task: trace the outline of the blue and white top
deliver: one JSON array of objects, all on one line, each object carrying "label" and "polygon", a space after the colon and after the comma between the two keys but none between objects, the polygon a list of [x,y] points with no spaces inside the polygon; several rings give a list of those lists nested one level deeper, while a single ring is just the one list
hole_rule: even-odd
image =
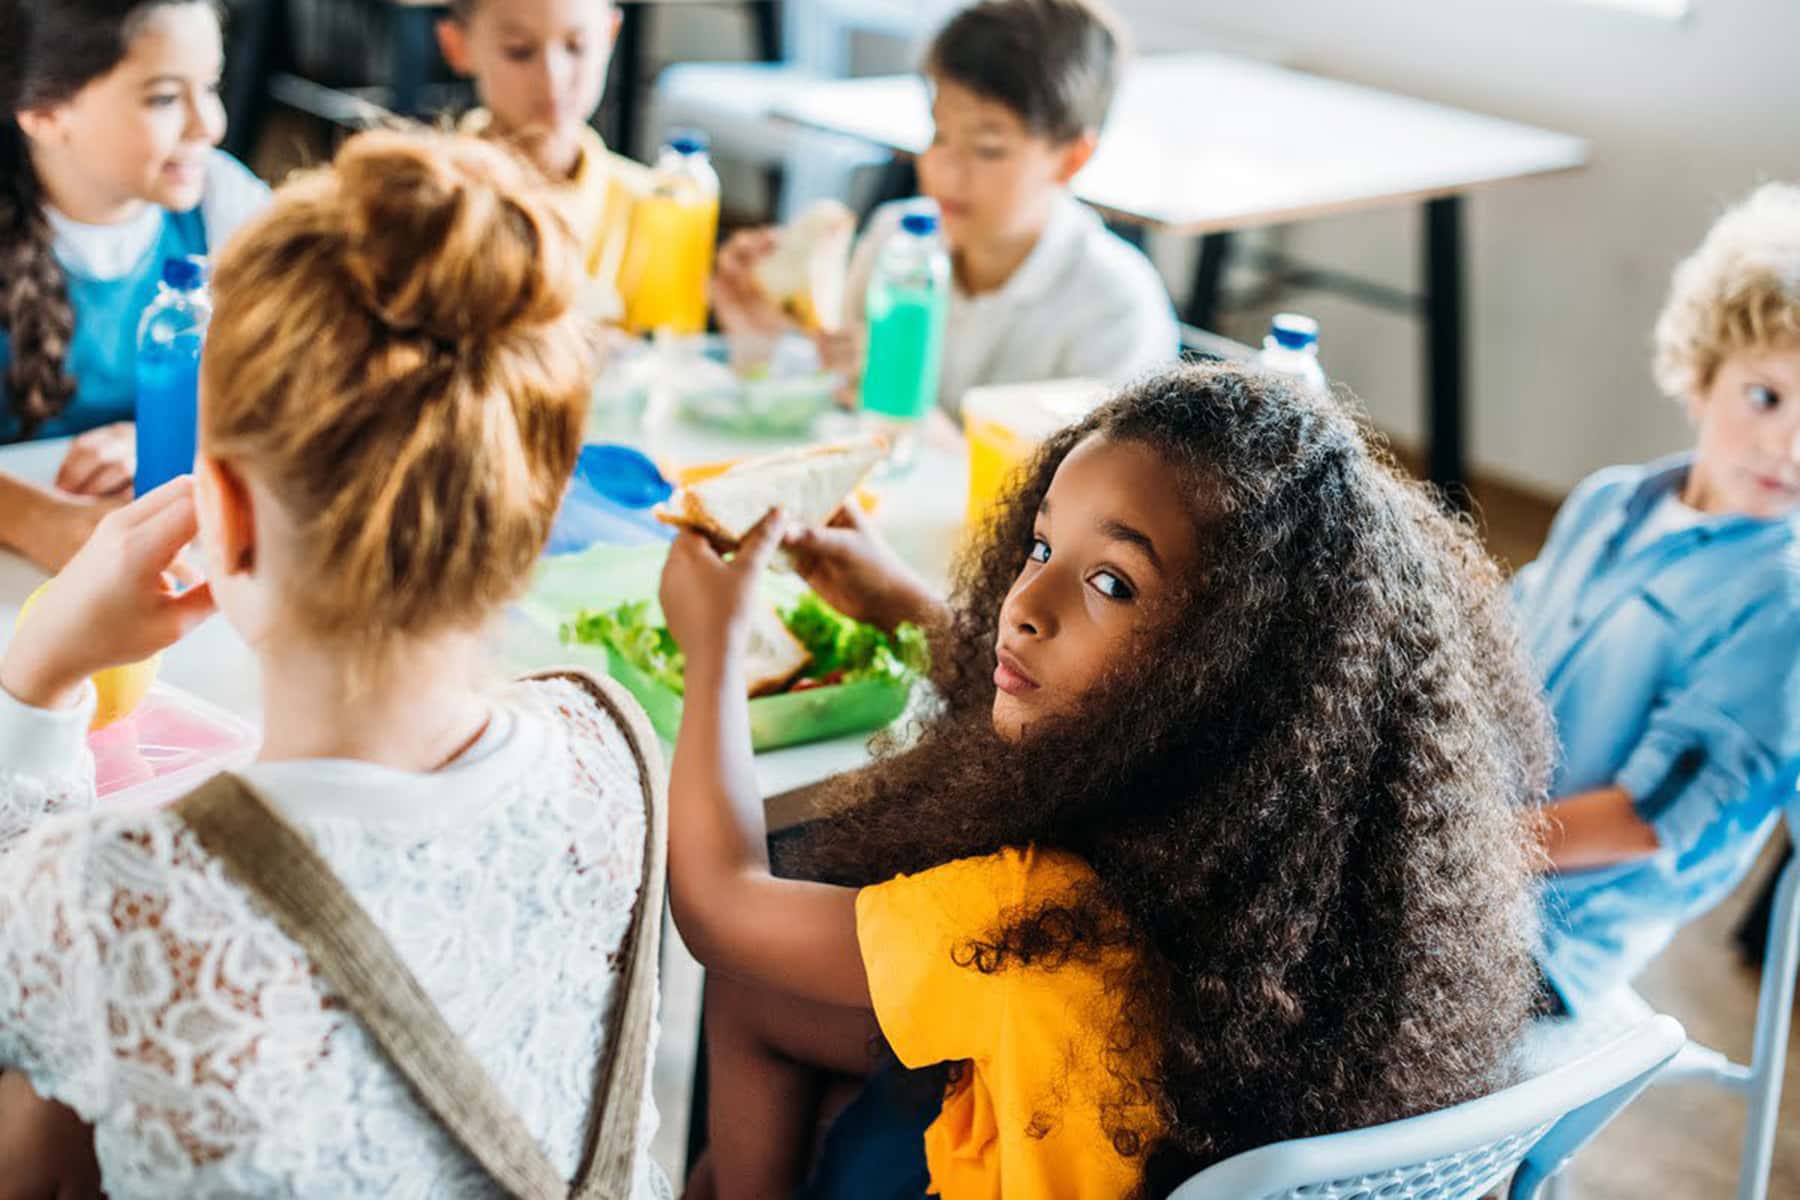
[{"label": "blue and white top", "polygon": [[[62,413],[36,430],[35,438],[67,437],[109,423],[132,420],[135,408],[135,357],[139,320],[154,298],[165,259],[213,252],[266,203],[270,189],[227,153],[215,150],[209,162],[203,201],[196,209],[180,214],[150,205],[137,217],[119,225],[97,226],[78,223],[49,208],[47,214],[54,233],[54,252],[65,273],[76,325],[64,367],[76,382],[76,394]],[[15,441],[21,436],[20,424],[4,385],[3,373],[11,361],[10,336],[0,329],[0,444]]]},{"label": "blue and white top", "polygon": [[1515,578],[1513,592],[1527,647],[1542,672],[1562,751],[1551,794],[1558,797],[1614,785],[1622,786],[1659,838],[1660,849],[1649,857],[1605,868],[1556,874],[1543,883],[1544,932],[1539,965],[1574,1013],[1638,974],[1685,923],[1721,900],[1750,868],[1800,769],[1800,512],[1776,519],[1702,515],[1678,506],[1692,456],[1681,455],[1645,466],[1607,468],[1584,481],[1558,513],[1542,555]]}]

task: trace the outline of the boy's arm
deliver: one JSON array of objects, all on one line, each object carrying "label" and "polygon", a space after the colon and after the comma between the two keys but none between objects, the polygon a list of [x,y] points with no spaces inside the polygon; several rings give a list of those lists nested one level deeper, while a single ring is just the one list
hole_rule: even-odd
[{"label": "boy's arm", "polygon": [[1554,871],[1591,869],[1634,860],[1652,854],[1661,846],[1655,828],[1639,816],[1631,795],[1618,785],[1563,797],[1546,806],[1540,843]]},{"label": "boy's arm", "polygon": [[1681,668],[1679,684],[1659,700],[1642,737],[1614,778],[1615,787],[1629,797],[1636,816],[1655,832],[1659,846],[1680,854],[1691,850],[1729,807],[1772,792],[1772,785],[1800,755],[1800,602],[1782,595],[1763,602],[1698,650]]}]

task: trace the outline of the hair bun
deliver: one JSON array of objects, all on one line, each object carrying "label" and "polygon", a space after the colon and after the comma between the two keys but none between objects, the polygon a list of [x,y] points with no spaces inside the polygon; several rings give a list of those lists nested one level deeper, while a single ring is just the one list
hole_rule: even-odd
[{"label": "hair bun", "polygon": [[369,308],[396,333],[421,333],[444,342],[499,337],[515,327],[544,324],[564,316],[577,300],[581,277],[580,257],[567,225],[540,186],[507,151],[471,138],[433,133],[374,131],[355,136],[339,151],[335,169],[344,208],[344,268]]}]

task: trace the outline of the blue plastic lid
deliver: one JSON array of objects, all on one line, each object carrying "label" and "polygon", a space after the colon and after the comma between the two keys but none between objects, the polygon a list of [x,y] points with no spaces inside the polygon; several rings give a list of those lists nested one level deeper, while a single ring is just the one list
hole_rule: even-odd
[{"label": "blue plastic lid", "polygon": [[183,291],[194,290],[204,285],[206,278],[206,267],[203,260],[194,256],[174,257],[165,260],[162,271],[162,282],[174,289]]},{"label": "blue plastic lid", "polygon": [[688,156],[707,153],[710,145],[708,136],[700,130],[683,129],[670,134],[665,144],[668,148],[678,154]]},{"label": "blue plastic lid", "polygon": [[939,227],[939,219],[935,213],[926,211],[912,211],[904,214],[901,219],[901,228],[904,232],[914,236],[929,236],[936,233]]},{"label": "blue plastic lid", "polygon": [[1304,350],[1317,344],[1319,335],[1319,323],[1313,318],[1298,313],[1280,313],[1273,317],[1271,324],[1271,335],[1281,347],[1291,350]]},{"label": "blue plastic lid", "polygon": [[636,449],[619,444],[602,443],[585,445],[579,453],[574,475],[608,500],[628,509],[645,509],[667,500],[674,490],[651,459]]}]

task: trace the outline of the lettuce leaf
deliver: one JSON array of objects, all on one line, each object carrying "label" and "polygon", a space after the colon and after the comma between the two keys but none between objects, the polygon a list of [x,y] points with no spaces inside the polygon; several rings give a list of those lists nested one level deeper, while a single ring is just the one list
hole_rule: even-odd
[{"label": "lettuce leaf", "polygon": [[609,647],[632,666],[680,695],[684,692],[683,674],[685,662],[683,654],[665,626],[651,624],[648,616],[650,605],[648,601],[624,604],[607,611],[580,610],[574,620],[560,627],[562,641]]},{"label": "lettuce leaf", "polygon": [[[838,684],[880,679],[907,682],[926,673],[930,664],[925,632],[911,624],[903,624],[892,634],[845,617],[809,591],[780,613],[785,624],[810,653],[813,661],[801,678]],[[610,648],[633,667],[678,694],[683,694],[684,656],[665,626],[650,623],[648,600],[601,611],[582,610],[559,630],[562,641]]]}]

